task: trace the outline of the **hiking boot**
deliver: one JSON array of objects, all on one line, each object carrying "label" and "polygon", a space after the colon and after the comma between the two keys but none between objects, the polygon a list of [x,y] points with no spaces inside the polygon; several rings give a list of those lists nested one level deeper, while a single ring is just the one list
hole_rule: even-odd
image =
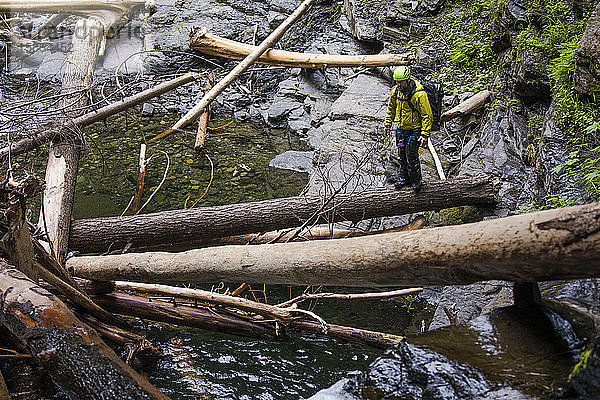
[{"label": "hiking boot", "polygon": [[399,190],[404,187],[408,185],[408,183],[404,181],[398,181],[394,183],[394,188],[397,190]]},{"label": "hiking boot", "polygon": [[423,187],[423,186],[422,182],[418,181],[420,182],[414,183],[413,182],[412,187],[415,193],[416,194],[420,193]]}]

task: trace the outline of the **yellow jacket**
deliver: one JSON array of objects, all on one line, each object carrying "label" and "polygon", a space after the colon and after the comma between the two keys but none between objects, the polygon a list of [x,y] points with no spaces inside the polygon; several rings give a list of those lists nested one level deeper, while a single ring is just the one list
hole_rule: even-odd
[{"label": "yellow jacket", "polygon": [[412,96],[412,103],[414,110],[409,106],[406,95],[394,85],[390,94],[384,125],[389,126],[395,121],[400,129],[412,130],[421,128],[421,134],[428,137],[430,134],[433,119],[431,107],[427,95],[420,82],[414,80],[416,87],[414,94]]}]

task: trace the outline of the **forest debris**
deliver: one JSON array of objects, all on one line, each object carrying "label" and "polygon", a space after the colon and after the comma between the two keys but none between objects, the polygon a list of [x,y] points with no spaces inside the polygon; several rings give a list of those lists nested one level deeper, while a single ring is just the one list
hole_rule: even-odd
[{"label": "forest debris", "polygon": [[363,287],[466,284],[487,280],[505,280],[523,282],[600,277],[600,202],[584,205],[525,214],[462,225],[337,240],[250,246],[227,246],[192,250],[181,253],[151,253],[73,257],[66,264],[74,270],[76,275],[87,279],[143,281],[158,283],[181,282],[193,283],[212,282],[237,282],[303,285],[338,285]]},{"label": "forest debris", "polygon": [[[407,54],[348,55],[312,53],[300,53],[270,48],[256,60],[256,63],[295,68],[326,68],[349,67],[378,67],[385,66],[406,65],[411,62],[411,56]],[[206,54],[237,60],[241,60],[253,52],[257,47],[214,35],[208,32],[207,28],[197,28],[192,34],[190,40],[190,48]]]},{"label": "forest debris", "polygon": [[281,38],[286,31],[316,0],[304,0],[293,13],[289,16],[255,49],[249,54],[208,92],[203,97],[198,104],[197,104],[168,130],[165,132],[171,132],[182,128],[188,125],[196,119],[212,101],[242,73]]},{"label": "forest debris", "polygon": [[[281,198],[248,203],[169,211],[133,216],[98,218],[72,221],[70,249],[84,253],[107,251],[109,247],[120,250],[130,243],[131,249],[156,246],[166,249],[173,245],[202,243],[213,238],[294,227],[310,219],[310,225],[343,221],[356,221],[384,216],[400,215],[422,211],[447,208],[463,205],[495,205],[497,189],[492,177],[469,177],[427,182],[418,196],[412,189],[395,190],[391,188],[369,188],[355,193],[341,193],[329,199],[318,195]],[[319,213],[323,206],[324,201],[328,201],[327,211]]]},{"label": "forest debris", "polygon": [[19,271],[5,263],[0,263],[0,297],[1,301],[0,314],[0,322],[23,344],[55,382],[66,394],[75,398],[120,400],[124,398],[141,399],[168,399],[139,374],[121,360],[98,336],[92,328],[78,320],[59,299],[35,284]]}]

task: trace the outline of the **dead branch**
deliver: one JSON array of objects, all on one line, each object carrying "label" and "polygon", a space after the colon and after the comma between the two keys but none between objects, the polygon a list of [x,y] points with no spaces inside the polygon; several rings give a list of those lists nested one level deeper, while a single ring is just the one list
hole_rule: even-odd
[{"label": "dead branch", "polygon": [[193,107],[187,114],[174,124],[172,128],[167,131],[168,132],[180,129],[188,125],[199,116],[202,112],[210,103],[220,93],[261,56],[265,52],[277,42],[285,32],[312,4],[316,0],[304,0],[298,8],[287,18],[251,53],[232,70],[205,95],[198,104]]},{"label": "dead branch", "polygon": [[[399,65],[405,65],[411,63],[411,57],[407,54],[348,55],[340,55],[309,53],[300,53],[274,49],[270,48],[256,60],[256,63],[295,68],[325,68],[348,67],[375,67]],[[249,45],[220,37],[212,34],[205,28],[197,28],[192,34],[190,40],[190,48],[206,54],[237,60],[241,60],[255,50],[256,46]]]},{"label": "dead branch", "polygon": [[[96,110],[75,118],[69,122],[69,126],[84,127],[103,120],[113,115],[143,103],[153,98],[161,95],[178,87],[199,79],[200,75],[196,73],[189,73],[182,76],[162,83],[137,94],[125,98],[119,101]],[[9,155],[13,156],[27,152],[57,138],[61,133],[60,129],[56,126],[47,126],[34,135],[20,140],[10,145],[0,149],[0,161],[5,160]]]},{"label": "dead branch", "polygon": [[422,292],[424,288],[412,288],[410,289],[404,289],[392,291],[371,293],[346,294],[324,293],[305,293],[283,303],[276,305],[278,307],[289,307],[293,304],[297,304],[307,300],[330,299],[335,300],[351,300],[382,299],[386,299],[403,296],[416,294]]}]

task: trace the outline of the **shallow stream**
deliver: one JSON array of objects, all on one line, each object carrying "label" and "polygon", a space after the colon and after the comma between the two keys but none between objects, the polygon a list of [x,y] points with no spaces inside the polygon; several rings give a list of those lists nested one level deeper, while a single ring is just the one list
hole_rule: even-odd
[{"label": "shallow stream", "polygon": [[[211,121],[205,148],[201,151],[194,151],[194,132],[180,132],[152,141],[173,122],[173,118],[148,118],[130,114],[88,130],[88,149],[82,158],[76,192],[74,218],[122,215],[135,189],[139,148],[142,143],[148,144],[147,157],[153,157],[148,166],[144,199],[148,198],[161,181],[168,161],[169,167],[164,183],[143,212],[252,201],[295,195],[307,184],[307,174],[270,168],[269,161],[286,150],[305,150],[302,144],[281,131],[266,132],[259,127],[222,120]],[[137,320],[132,324],[152,342],[163,349],[166,356],[149,373],[151,382],[173,399],[302,399],[310,397],[344,378],[355,379],[385,352],[364,346],[297,332],[290,332],[288,341],[271,342]],[[563,385],[572,359],[555,344],[549,329],[536,323],[532,317],[502,313],[489,320],[481,320],[469,327],[454,327],[426,334],[434,309],[414,297],[402,299],[349,302],[326,300],[310,305],[312,310],[331,323],[407,336],[409,342],[437,351],[455,360],[477,366],[493,383],[506,384],[543,398],[557,386]],[[305,288],[281,286],[266,286],[247,293],[248,297],[257,296],[273,304],[300,294]],[[16,159],[14,168],[42,172],[46,155],[41,150],[36,157],[30,155]],[[336,393],[335,398],[354,398],[352,393]],[[324,288],[328,291],[344,292],[345,288]],[[401,371],[390,370],[390,379]],[[54,394],[53,399],[61,399],[61,394]],[[368,385],[378,385],[372,378]],[[316,397],[326,399],[326,393]]]}]

